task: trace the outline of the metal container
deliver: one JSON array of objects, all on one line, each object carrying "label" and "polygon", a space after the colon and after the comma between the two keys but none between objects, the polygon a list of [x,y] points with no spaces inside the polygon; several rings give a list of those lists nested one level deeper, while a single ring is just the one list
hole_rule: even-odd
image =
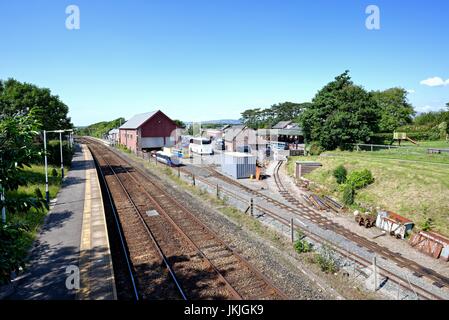
[{"label": "metal container", "polygon": [[256,171],[256,157],[252,155],[247,153],[231,152],[226,152],[222,154],[221,161],[221,168],[224,173],[233,177],[237,179],[249,178],[251,175],[255,177]]}]

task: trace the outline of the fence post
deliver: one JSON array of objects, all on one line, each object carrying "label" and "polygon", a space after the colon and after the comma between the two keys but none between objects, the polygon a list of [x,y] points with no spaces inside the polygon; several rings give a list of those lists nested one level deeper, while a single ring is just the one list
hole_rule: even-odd
[{"label": "fence post", "polygon": [[373,145],[371,143],[371,152],[373,152]]},{"label": "fence post", "polygon": [[216,195],[218,199],[220,199],[219,192],[219,186],[217,183],[216,188]]},{"label": "fence post", "polygon": [[180,168],[178,164],[178,178],[180,178]]},{"label": "fence post", "polygon": [[291,238],[291,242],[294,243],[294,222],[293,218],[291,218],[290,223]]},{"label": "fence post", "polygon": [[251,198],[250,203],[250,213],[252,217],[253,215],[253,209],[254,207],[253,202],[253,198]]},{"label": "fence post", "polygon": [[193,181],[193,186],[196,186],[195,175],[194,174],[192,175]]},{"label": "fence post", "polygon": [[377,264],[376,257],[375,255],[373,258],[373,268],[374,282],[374,286],[373,284],[374,290],[372,291],[377,291],[378,284],[377,281],[377,269],[376,262]]}]

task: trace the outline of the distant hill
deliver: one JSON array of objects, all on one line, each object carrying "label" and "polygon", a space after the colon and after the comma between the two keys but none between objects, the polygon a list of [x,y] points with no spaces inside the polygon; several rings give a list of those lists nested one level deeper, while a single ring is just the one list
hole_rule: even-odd
[{"label": "distant hill", "polygon": [[112,129],[117,128],[122,124],[126,122],[124,118],[120,118],[110,121],[106,121],[100,122],[84,127],[78,127],[76,130],[76,134],[82,136],[91,136],[99,138],[101,138]]}]

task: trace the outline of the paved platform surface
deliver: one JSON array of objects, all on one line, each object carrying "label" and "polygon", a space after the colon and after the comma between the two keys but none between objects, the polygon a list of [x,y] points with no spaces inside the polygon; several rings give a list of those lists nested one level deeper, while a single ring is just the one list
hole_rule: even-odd
[{"label": "paved platform surface", "polygon": [[116,293],[113,270],[100,186],[92,157],[87,147],[83,145],[77,145],[71,168],[57,197],[56,203],[47,216],[41,231],[37,237],[30,255],[30,261],[26,272],[14,281],[15,292],[8,299],[58,300],[111,300],[116,299]]}]

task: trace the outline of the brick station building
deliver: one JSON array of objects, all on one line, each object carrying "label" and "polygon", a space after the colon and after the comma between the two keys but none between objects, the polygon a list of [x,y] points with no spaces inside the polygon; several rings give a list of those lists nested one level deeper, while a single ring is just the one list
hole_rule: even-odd
[{"label": "brick station building", "polygon": [[144,149],[150,150],[173,146],[177,142],[178,136],[178,128],[174,121],[162,112],[158,110],[152,112],[144,113],[136,115],[130,119],[119,128],[119,143],[135,153]]}]

